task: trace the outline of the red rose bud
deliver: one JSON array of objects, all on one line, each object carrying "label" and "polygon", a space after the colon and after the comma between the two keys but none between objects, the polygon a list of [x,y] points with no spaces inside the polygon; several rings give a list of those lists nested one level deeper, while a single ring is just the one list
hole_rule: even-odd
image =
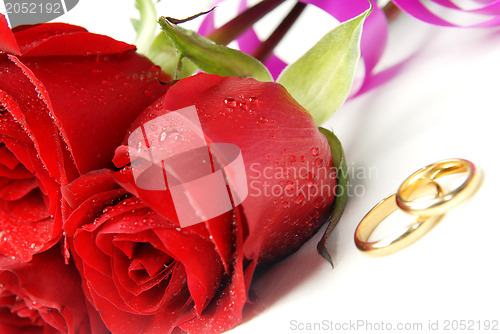
[{"label": "red rose bud", "polygon": [[91,326],[94,333],[104,333],[102,324],[98,318],[94,318],[91,325],[83,292],[80,287],[81,283],[78,273],[73,264],[66,266],[59,247],[55,247],[48,251],[34,256],[32,260],[28,263],[0,255],[0,332],[4,334],[33,333],[91,333]]},{"label": "red rose bud", "polygon": [[295,250],[311,236],[325,220],[334,198],[336,176],[327,140],[318,130],[309,114],[279,84],[240,78],[203,74],[181,80],[172,86],[165,95],[144,111],[131,128],[122,146],[117,149],[114,161],[121,171],[100,170],[85,175],[63,188],[63,196],[74,209],[63,229],[70,238],[71,250],[82,276],[87,295],[112,333],[142,332],[147,333],[168,333],[176,328],[195,333],[219,333],[239,324],[255,266],[277,260]]},{"label": "red rose bud", "polygon": [[0,253],[19,257],[28,262],[33,254],[46,250],[59,240],[62,230],[62,219],[67,213],[67,205],[61,203],[60,186],[91,170],[108,166],[116,147],[121,141],[131,123],[141,111],[167,90],[156,80],[161,71],[144,57],[136,54],[134,46],[100,35],[89,33],[83,28],[66,24],[54,23],[20,27],[10,30],[4,17],[0,16]]}]

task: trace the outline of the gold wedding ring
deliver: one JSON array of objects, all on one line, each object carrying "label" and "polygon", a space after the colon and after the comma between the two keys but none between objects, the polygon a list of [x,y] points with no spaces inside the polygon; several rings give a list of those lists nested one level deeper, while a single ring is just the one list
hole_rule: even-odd
[{"label": "gold wedding ring", "polygon": [[[396,192],[381,201],[362,219],[355,231],[355,243],[358,249],[374,256],[382,256],[394,253],[408,246],[416,241],[430,230],[441,219],[442,215],[438,216],[424,217],[416,217],[415,221],[406,228],[398,233],[393,234],[378,241],[368,242],[371,235],[378,226],[391,214],[399,209],[396,200]],[[410,194],[411,198],[427,196],[437,196],[441,195],[443,191],[440,185],[429,180],[427,183],[423,184],[418,188],[411,188],[414,192]]]},{"label": "gold wedding ring", "polygon": [[[396,201],[399,207],[404,211],[423,216],[428,216],[439,215],[447,212],[472,196],[478,188],[480,184],[480,177],[473,163],[464,159],[448,159],[427,166],[415,172],[402,183],[398,190],[396,197]],[[467,178],[459,187],[449,192],[430,199],[420,200],[421,199],[413,200],[408,196],[414,191],[411,189],[417,188],[430,181],[435,181],[440,178],[445,176],[460,173],[467,173]]]},{"label": "gold wedding ring", "polygon": [[[415,242],[436,225],[446,212],[468,199],[476,192],[480,185],[480,175],[472,162],[462,159],[450,159],[440,161],[425,167],[414,173],[403,182],[397,192],[384,199],[368,212],[358,225],[355,232],[355,243],[358,249],[370,255],[379,256],[391,254],[400,250]],[[399,209],[415,217],[415,221],[403,230],[377,241],[369,241],[370,237],[375,230],[387,217]],[[446,192],[437,181],[440,177],[467,172],[467,178],[462,184],[452,191]]]}]

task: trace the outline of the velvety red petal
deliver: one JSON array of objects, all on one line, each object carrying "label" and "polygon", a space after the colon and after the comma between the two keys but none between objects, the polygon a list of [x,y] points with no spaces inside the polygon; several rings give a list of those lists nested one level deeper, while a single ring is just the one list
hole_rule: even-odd
[{"label": "velvety red petal", "polygon": [[179,305],[175,305],[171,308],[167,308],[155,315],[137,315],[122,311],[118,309],[106,299],[94,294],[94,302],[96,306],[101,312],[103,320],[110,331],[114,334],[144,333],[153,334],[161,334],[170,333],[179,324],[194,316],[192,313],[193,308],[191,304]]},{"label": "velvety red petal", "polygon": [[[221,281],[224,270],[221,261],[212,244],[195,235],[185,233],[182,231],[162,229],[154,231],[158,237],[163,243],[169,254],[178,261],[183,264],[187,274],[188,285],[190,293],[195,303],[195,308],[200,315],[207,303],[211,300],[218,288],[218,286]],[[188,247],[185,245],[193,245]]]},{"label": "velvety red petal", "polygon": [[1,143],[0,144],[0,164],[1,164],[10,169],[14,169],[19,163],[19,161],[13,153],[6,147]]},{"label": "velvety red petal", "polygon": [[233,222],[233,211],[229,211],[221,215],[205,222],[205,225],[209,233],[209,238],[214,244],[216,250],[223,262],[224,268],[227,274],[230,274],[234,249],[235,245],[234,239]]},{"label": "velvety red petal", "polygon": [[137,186],[135,182],[130,168],[125,168],[114,174],[116,181],[125,189],[139,198],[148,206],[168,220],[180,227],[179,223],[172,198],[172,197],[169,191],[158,190],[158,191],[145,190]]},{"label": "velvety red petal", "polygon": [[[297,248],[318,229],[334,197],[335,175],[331,175],[332,164],[331,153],[327,140],[318,130],[309,113],[295,101],[281,85],[274,83],[266,83],[248,79],[221,77],[201,73],[178,82],[166,92],[163,109],[157,112],[156,118],[168,111],[173,111],[190,106],[196,106],[205,137],[209,143],[231,143],[237,145],[241,150],[245,164],[249,193],[242,205],[248,225],[249,235],[244,247],[245,256],[250,259],[259,259],[263,262],[271,261],[284,255]],[[142,115],[138,122],[143,122],[148,118]],[[268,139],[255,140],[256,137]]]},{"label": "velvety red petal", "polygon": [[8,201],[14,201],[20,199],[26,195],[34,189],[38,187],[36,179],[32,177],[27,179],[17,180],[6,179],[8,182],[3,183],[0,179],[0,199]]},{"label": "velvety red petal", "polygon": [[244,272],[243,263],[244,258],[242,248],[243,250],[244,230],[241,210],[237,208],[235,211],[236,223],[233,228],[235,237],[235,250],[233,254],[233,264],[232,273],[228,284],[223,291],[218,294],[203,312],[202,315],[180,325],[180,327],[187,332],[194,333],[218,333],[229,330],[241,322],[242,318],[242,311],[244,306],[247,301],[247,293],[249,286],[249,282],[246,282],[246,277],[252,277],[254,267],[257,262],[253,261],[247,268],[247,273]]},{"label": "velvety red petal", "polygon": [[44,23],[46,24],[26,25],[16,27],[12,30],[18,45],[22,52],[24,53],[33,47],[35,47],[52,37],[60,35],[66,35],[78,32],[88,32],[85,28],[73,25],[62,23]]},{"label": "velvety red petal", "polygon": [[[56,328],[63,332],[74,333],[78,332],[81,327],[85,327],[84,323],[88,323],[87,313],[83,295],[80,286],[80,278],[74,266],[65,264],[59,247],[55,247],[48,251],[34,256],[32,261],[28,263],[18,261],[5,257],[0,257],[0,273],[8,273],[12,279],[8,280],[2,280],[4,290],[15,292],[19,297],[27,296],[34,309],[39,312],[40,316],[53,329],[45,328],[45,333],[50,333]],[[18,328],[18,332],[29,332],[29,328]],[[48,312],[49,307],[53,312]]]},{"label": "velvety red petal", "polygon": [[119,198],[123,197],[127,192],[122,189],[117,189],[104,192],[91,197],[70,214],[67,220],[65,220],[63,228],[68,237],[72,237],[78,228],[93,222],[95,218],[99,216],[107,206],[111,205]]},{"label": "velvety red petal", "polygon": [[34,191],[22,199],[12,202],[4,202],[3,205],[8,207],[0,209],[0,220],[2,229],[5,234],[1,240],[0,243],[9,243],[11,247],[15,250],[16,256],[20,256],[25,261],[30,261],[33,254],[50,247],[57,242],[58,236],[54,239],[54,219],[47,214],[47,208],[40,195]]},{"label": "velvety red petal", "polygon": [[50,109],[51,105],[46,90],[43,85],[25,65],[17,58],[13,56],[9,56],[13,63],[4,63],[0,70],[3,79],[0,83],[0,88],[14,99],[19,107],[12,105],[11,101],[1,101],[18,122],[26,129],[28,135],[31,137],[39,155],[50,175],[60,182],[65,177],[62,173],[62,167],[60,165],[62,158],[61,148],[59,144],[58,131],[52,120]]},{"label": "velvety red petal", "polygon": [[50,113],[65,141],[68,145],[80,174],[107,166],[110,162],[116,147],[121,143],[132,121],[159,96],[165,92],[167,88],[159,83],[156,78],[161,70],[144,57],[132,52],[126,52],[121,54],[80,57],[48,57],[23,59],[23,63],[32,70],[34,74],[44,85],[50,98],[51,108]]},{"label": "velvety red petal", "polygon": [[26,169],[23,165],[18,165],[13,169],[8,168],[2,165],[0,165],[0,177],[5,177],[5,178],[21,180],[33,177],[32,173]]},{"label": "velvety red petal", "polygon": [[4,15],[0,13],[0,52],[11,53],[11,54],[20,55],[22,51],[20,50],[15,37],[8,25],[7,21]]},{"label": "velvety red petal", "polygon": [[32,57],[55,56],[63,55],[66,56],[79,56],[115,54],[137,49],[134,45],[129,44],[115,40],[110,37],[103,35],[94,34],[86,32],[73,32],[75,33],[52,36],[35,45],[23,50],[23,57]]},{"label": "velvety red petal", "polygon": [[113,171],[106,169],[92,171],[81,177],[76,179],[72,182],[62,188],[62,194],[64,198],[73,209],[81,205],[84,201],[97,194],[107,191],[117,189],[118,186],[113,177]]}]

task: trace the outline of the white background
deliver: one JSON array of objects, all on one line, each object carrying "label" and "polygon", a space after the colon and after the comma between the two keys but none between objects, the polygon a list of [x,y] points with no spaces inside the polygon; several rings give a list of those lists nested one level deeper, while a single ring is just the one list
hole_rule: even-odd
[{"label": "white background", "polygon": [[[343,143],[350,169],[354,171],[371,170],[370,176],[352,175],[352,181],[360,196],[351,196],[339,225],[332,236],[329,245],[335,264],[335,269],[317,255],[315,249],[320,233],[314,237],[296,253],[276,265],[255,282],[254,289],[260,300],[248,309],[246,322],[231,332],[238,333],[326,333],[332,330],[301,331],[291,326],[291,322],[309,323],[331,321],[340,325],[360,320],[369,322],[376,328],[382,324],[422,323],[424,331],[405,331],[409,333],[442,332],[446,320],[500,321],[499,218],[499,159],[500,67],[500,29],[455,29],[430,26],[403,14],[392,24],[389,45],[381,65],[384,68],[414,54],[401,73],[386,84],[345,104],[325,126],[334,130]],[[357,251],[353,241],[354,230],[361,219],[378,201],[395,191],[401,182],[415,170],[435,161],[453,157],[466,158],[476,163],[485,176],[482,187],[471,201],[450,213],[424,238],[401,252],[382,258],[371,258]],[[102,33],[132,43],[134,35],[128,18],[138,17],[132,0],[82,0],[74,9],[58,20],[82,25],[94,32]],[[159,14],[181,18],[208,9],[210,1],[178,1],[164,0],[158,5]],[[306,50],[307,46],[293,48],[288,44],[288,57],[297,57],[297,49]],[[303,35],[301,40],[316,41],[325,27],[321,26],[317,36]],[[429,322],[439,321],[440,331],[427,331]],[[356,330],[342,332],[376,332],[360,327]],[[287,48],[280,47],[280,54],[287,54]]]}]

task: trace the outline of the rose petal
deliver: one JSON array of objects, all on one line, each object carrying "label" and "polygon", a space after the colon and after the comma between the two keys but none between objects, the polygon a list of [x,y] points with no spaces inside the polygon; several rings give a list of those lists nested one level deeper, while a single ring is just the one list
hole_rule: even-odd
[{"label": "rose petal", "polygon": [[134,45],[129,44],[115,40],[110,37],[103,35],[94,34],[86,32],[75,32],[68,34],[52,36],[36,43],[35,45],[30,45],[23,53],[23,57],[59,56],[60,55],[66,56],[95,55],[99,55],[114,54],[129,51],[136,49]]},{"label": "rose petal", "polygon": [[[214,75],[198,74],[178,82],[169,89],[165,97],[163,109],[157,110],[155,116],[159,117],[165,112],[178,110],[192,105],[196,106],[205,137],[209,143],[231,143],[237,145],[241,150],[244,161],[251,161],[253,166],[245,165],[247,182],[254,188],[242,204],[247,219],[250,236],[244,245],[246,258],[264,261],[271,261],[295,249],[319,227],[322,213],[333,202],[335,179],[329,172],[333,167],[330,150],[326,138],[318,131],[309,114],[293,100],[283,87],[275,83],[258,82],[251,79],[225,78]],[[123,186],[134,192],[156,211],[165,216],[172,213],[172,206],[165,207],[159,198],[165,199],[169,197],[168,191],[161,192],[145,191],[134,185],[133,178],[129,175]],[[148,116],[143,114],[131,128],[148,120]],[[281,192],[278,196],[273,195],[270,191],[274,187]],[[236,106],[230,107],[223,101],[234,100]],[[255,141],[256,136],[271,139],[264,141]],[[286,169],[291,169],[290,175],[283,174]],[[289,182],[291,190],[285,193]],[[117,178],[120,183],[124,181]]]},{"label": "rose petal", "polygon": [[4,63],[0,70],[4,79],[0,83],[0,88],[16,100],[19,109],[10,103],[6,105],[8,109],[14,117],[26,130],[28,134],[32,139],[38,153],[50,175],[60,182],[65,178],[59,165],[58,162],[62,160],[61,148],[59,144],[58,132],[50,116],[50,101],[42,84],[27,67],[23,65],[19,59],[14,56],[8,56],[12,63]]},{"label": "rose petal", "polygon": [[[121,142],[131,122],[149,105],[167,89],[156,80],[160,70],[144,57],[130,52],[117,55],[70,58],[62,57],[45,57],[34,60],[30,59],[23,60],[24,64],[31,69],[36,77],[44,84],[50,97],[52,108],[50,112],[55,122],[70,150],[80,174],[96,169],[106,167],[113,156],[114,150]],[[113,123],[113,131],[109,131],[109,125]]]},{"label": "rose petal", "polygon": [[202,331],[209,332],[220,332],[228,330],[240,323],[242,318],[242,311],[247,299],[247,293],[256,263],[256,261],[251,262],[245,271],[243,268],[243,256],[242,252],[244,236],[244,230],[242,212],[240,208],[235,209],[236,225],[234,228],[235,240],[235,250],[233,256],[233,271],[229,283],[223,291],[218,295],[214,299],[211,303],[204,311],[202,315],[180,325],[180,328],[187,332],[197,333]]},{"label": "rose petal", "polygon": [[20,55],[21,53],[15,37],[9,27],[6,19],[4,15],[0,13],[0,51],[17,55]]},{"label": "rose petal", "polygon": [[[12,201],[19,200],[30,192],[34,189],[38,187],[37,180],[33,177],[19,180],[15,180],[0,178],[0,199],[8,201]],[[8,182],[2,182],[6,180]]]},{"label": "rose petal", "polygon": [[[31,25],[27,25],[16,27],[12,30],[13,32],[22,54],[23,54],[31,48],[40,44],[52,37],[60,35],[66,35],[78,32],[87,32],[86,28],[63,23],[44,23],[46,24]],[[44,55],[50,55],[49,53]]]},{"label": "rose petal", "polygon": [[[13,260],[7,257],[0,257],[0,273],[2,277],[3,291],[12,291],[19,297],[31,303],[30,307],[39,314],[41,320],[45,320],[46,324],[42,323],[47,333],[55,332],[55,328],[63,332],[75,333],[86,327],[88,320],[86,309],[82,292],[80,288],[80,277],[73,266],[65,264],[58,246],[48,251],[34,256],[32,261],[28,263]],[[29,333],[29,328],[17,327],[17,332]],[[12,314],[11,319],[16,320]]]}]

